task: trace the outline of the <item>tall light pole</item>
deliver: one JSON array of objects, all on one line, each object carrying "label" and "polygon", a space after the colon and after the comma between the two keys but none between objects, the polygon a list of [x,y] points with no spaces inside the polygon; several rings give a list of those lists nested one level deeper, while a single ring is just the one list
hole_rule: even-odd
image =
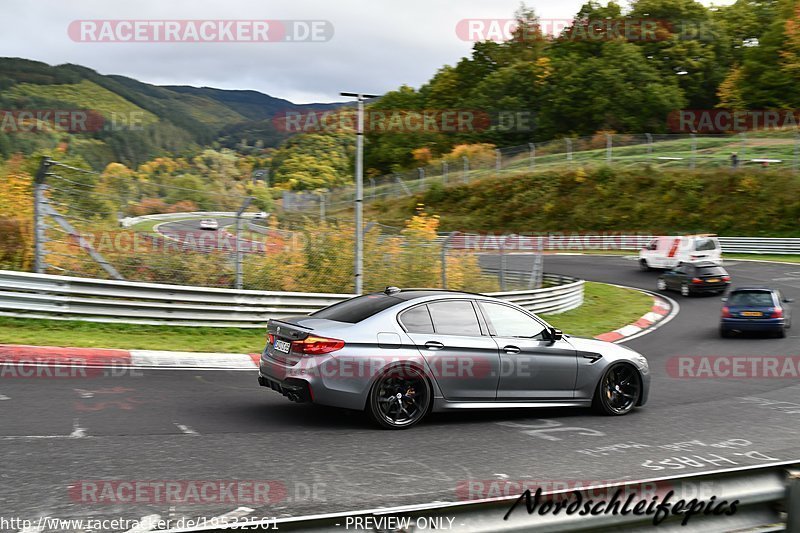
[{"label": "tall light pole", "polygon": [[355,273],[355,294],[361,294],[363,285],[363,147],[364,125],[364,100],[380,96],[360,93],[340,92],[341,96],[357,98],[357,125],[356,166],[355,177],[356,187],[355,210],[355,265],[354,269]]}]

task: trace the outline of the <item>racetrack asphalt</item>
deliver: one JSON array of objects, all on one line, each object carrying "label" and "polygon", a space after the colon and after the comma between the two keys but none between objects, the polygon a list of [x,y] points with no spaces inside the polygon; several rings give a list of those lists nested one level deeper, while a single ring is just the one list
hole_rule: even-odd
[{"label": "racetrack asphalt", "polygon": [[[685,298],[669,293],[681,305],[678,316],[653,332],[624,343],[647,356],[654,376],[648,405],[623,417],[599,417],[587,410],[558,409],[446,413],[432,415],[415,428],[402,432],[377,430],[360,413],[291,403],[280,395],[257,385],[255,373],[242,371],[128,370],[114,376],[24,378],[5,374],[0,379],[0,443],[3,459],[0,505],[4,515],[33,519],[40,516],[134,518],[157,514],[164,518],[216,516],[244,506],[251,517],[280,517],[477,498],[519,493],[510,482],[601,481],[640,479],[800,458],[800,388],[798,378],[691,378],[670,376],[667,369],[680,356],[800,356],[800,323],[784,338],[719,338],[717,328],[721,303],[718,296]],[[169,504],[142,498],[134,502],[97,503],[69,486],[86,487],[85,481],[195,480],[259,480],[272,482],[269,503],[240,500]],[[548,255],[545,259],[545,271],[653,290],[659,273],[639,271],[636,262],[624,257]],[[725,263],[735,285],[768,284],[782,289],[787,296],[800,298],[800,265],[730,261]],[[508,268],[529,268],[530,255],[508,255]]]}]

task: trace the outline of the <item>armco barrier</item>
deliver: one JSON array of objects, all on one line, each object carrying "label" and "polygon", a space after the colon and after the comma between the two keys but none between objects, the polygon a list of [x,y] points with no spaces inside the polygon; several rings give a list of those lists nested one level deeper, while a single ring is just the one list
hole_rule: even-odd
[{"label": "armco barrier", "polygon": [[[523,500],[507,518],[503,519],[519,496],[455,503],[433,504],[271,520],[263,523],[263,530],[318,532],[355,530],[360,531],[399,531],[394,527],[378,529],[374,526],[364,528],[363,524],[389,523],[387,519],[406,519],[412,528],[401,531],[415,530],[419,519],[428,524],[444,524],[444,529],[458,533],[617,531],[648,531],[694,533],[733,531],[800,533],[800,463],[793,461],[692,475],[683,475],[636,481],[605,484],[594,487],[580,487],[585,499],[592,498],[596,505],[602,500],[608,503],[617,490],[621,491],[619,510],[630,493],[649,505],[652,491],[656,492],[659,504],[673,490],[666,516],[654,528],[655,510],[647,515],[645,506],[638,512],[630,512],[636,507],[632,504],[627,513],[606,513],[604,504],[597,514],[560,511],[555,513],[552,506],[544,513],[539,513],[549,496],[558,502],[571,496],[571,490],[542,490],[540,504],[530,515]],[[696,512],[686,519],[686,509],[673,513],[673,506],[681,500],[692,505],[702,500],[707,506],[711,502],[711,512]],[[217,526],[166,530],[174,533],[181,531],[244,531]],[[730,514],[731,504],[736,501],[735,511]],[[246,529],[255,530],[253,521]],[[721,506],[721,512],[713,512]]]},{"label": "armco barrier", "polygon": [[[196,326],[261,328],[269,318],[306,314],[353,296],[349,294],[330,294],[239,290],[106,280],[38,274],[0,270],[0,316],[4,316],[142,324],[154,324]],[[534,312],[562,312],[580,306],[583,301],[584,281],[565,277],[565,285],[525,291],[497,293],[496,296],[512,301]]]}]

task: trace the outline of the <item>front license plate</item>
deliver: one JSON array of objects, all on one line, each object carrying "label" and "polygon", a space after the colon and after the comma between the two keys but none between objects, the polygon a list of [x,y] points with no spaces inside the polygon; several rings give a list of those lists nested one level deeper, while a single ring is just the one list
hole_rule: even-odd
[{"label": "front license plate", "polygon": [[751,317],[759,317],[763,316],[763,312],[745,311],[741,312],[742,316]]},{"label": "front license plate", "polygon": [[281,340],[276,340],[274,344],[274,346],[275,350],[284,353],[289,353],[291,344],[289,342]]},{"label": "front license plate", "polygon": [[716,283],[720,281],[720,279],[718,278],[712,278],[707,280],[708,283]]}]

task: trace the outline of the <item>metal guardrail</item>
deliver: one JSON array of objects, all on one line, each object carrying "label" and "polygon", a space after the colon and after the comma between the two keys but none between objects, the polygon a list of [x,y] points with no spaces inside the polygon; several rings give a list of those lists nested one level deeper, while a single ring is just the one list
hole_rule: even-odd
[{"label": "metal guardrail", "polygon": [[[449,531],[475,533],[507,532],[644,531],[698,533],[735,531],[800,533],[800,462],[784,462],[764,465],[635,481],[605,484],[579,488],[584,503],[591,498],[594,503],[609,502],[617,490],[623,491],[616,509],[621,510],[629,494],[634,496],[628,514],[605,512],[605,504],[598,514],[560,511],[554,514],[552,505],[548,512],[540,513],[547,499],[576,501],[577,497],[570,489],[542,491],[539,505],[530,515],[523,500],[505,520],[506,515],[519,496],[456,503],[434,504],[280,519],[261,522],[264,530],[320,532],[353,530],[368,531],[396,531],[415,530],[419,519],[428,524],[444,524]],[[686,512],[673,514],[674,505],[681,500],[694,505],[693,501],[711,503],[712,513],[696,512],[682,525]],[[647,515],[646,508],[655,492],[657,503],[663,503],[668,491],[675,491],[669,500],[668,515],[654,528],[655,508]],[[387,523],[391,517],[396,523],[405,518],[413,529],[399,529],[395,527],[376,528],[376,524]],[[229,528],[218,526],[167,531],[233,531]],[[639,513],[631,512],[639,500],[646,504]],[[734,500],[736,504],[734,512],[727,514]],[[712,512],[722,503],[722,513]],[[257,529],[248,523],[248,530]]]},{"label": "metal guardrail", "polygon": [[[505,253],[530,252],[540,249],[550,251],[604,251],[613,250],[638,251],[656,236],[654,235],[641,234],[633,235],[609,234],[579,234],[552,233],[539,235],[477,236],[465,234],[453,239],[450,246],[454,248],[473,249],[485,251],[490,250],[500,250],[501,245]],[[800,238],[733,237],[718,237],[723,253],[770,254],[800,254]]]},{"label": "metal guardrail", "polygon": [[[308,293],[223,289],[59,276],[0,270],[0,316],[140,324],[223,327],[262,328],[268,319],[294,315],[307,314],[353,296],[348,294]],[[583,300],[584,281],[573,278],[564,278],[568,283],[555,287],[493,294],[536,312],[562,312],[580,306]]]}]

